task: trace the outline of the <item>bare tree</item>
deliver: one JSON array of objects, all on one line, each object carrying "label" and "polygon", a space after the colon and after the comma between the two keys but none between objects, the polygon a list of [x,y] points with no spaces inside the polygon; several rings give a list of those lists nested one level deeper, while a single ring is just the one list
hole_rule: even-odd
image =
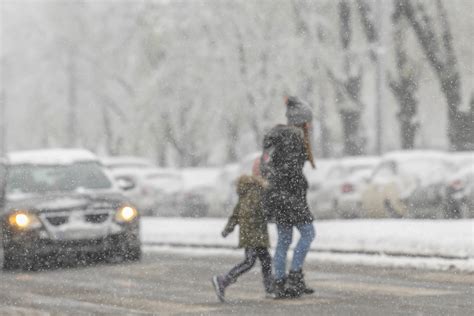
[{"label": "bare tree", "polygon": [[392,17],[392,21],[394,26],[393,35],[397,73],[397,77],[388,72],[388,82],[392,92],[399,106],[398,118],[400,126],[400,133],[401,145],[403,149],[414,149],[416,134],[420,124],[416,121],[418,102],[416,95],[419,79],[419,73],[414,61],[409,56],[405,44],[406,36],[407,22],[403,15],[403,3],[399,0],[394,0],[395,9]]},{"label": "bare tree", "polygon": [[448,107],[448,136],[452,150],[470,150],[474,149],[474,110],[472,107],[466,112],[461,111],[460,107],[462,103],[461,88],[461,79],[456,56],[453,46],[453,37],[448,19],[446,10],[441,0],[437,0],[434,4],[436,8],[437,14],[436,19],[429,15],[424,2],[417,0],[401,0],[403,13],[410,23],[420,44],[440,83],[442,92],[446,99]]},{"label": "bare tree", "polygon": [[[320,138],[315,145],[320,155],[324,158],[331,156],[330,137],[330,133],[327,124],[327,114],[325,98],[322,81],[326,79],[324,71],[325,67],[329,67],[328,63],[323,57],[321,51],[321,46],[325,45],[322,29],[324,28],[323,23],[328,21],[322,18],[312,6],[312,3],[304,0],[293,0],[292,5],[294,16],[296,36],[301,38],[306,49],[310,53],[308,67],[302,67],[300,71],[304,80],[302,97],[306,100],[313,100],[315,94],[319,95],[317,102],[316,112],[318,117],[319,136]],[[309,17],[316,19],[316,25],[311,25]],[[311,106],[314,106],[313,102],[310,102]],[[309,16],[305,18],[305,13]]]},{"label": "bare tree", "polygon": [[335,87],[336,97],[343,128],[344,142],[344,153],[347,155],[361,155],[366,152],[365,147],[366,142],[365,138],[362,134],[361,121],[361,116],[364,106],[360,99],[363,75],[364,73],[357,57],[353,52],[351,48],[352,35],[351,14],[351,6],[348,0],[341,0],[338,5],[339,19],[340,26],[339,31],[340,39],[344,53],[343,65],[343,69],[341,77],[336,76],[332,71],[328,70],[328,74]]}]

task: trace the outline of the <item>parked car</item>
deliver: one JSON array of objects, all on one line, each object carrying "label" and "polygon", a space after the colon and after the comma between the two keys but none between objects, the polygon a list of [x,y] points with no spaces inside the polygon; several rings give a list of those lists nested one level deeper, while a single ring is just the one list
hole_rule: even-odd
[{"label": "parked car", "polygon": [[177,196],[184,186],[182,177],[179,172],[171,169],[147,168],[122,168],[111,171],[114,178],[118,182],[122,181],[135,183],[133,188],[125,192],[130,199],[144,215],[168,215],[177,216],[176,207],[175,203],[178,198]]},{"label": "parked car", "polygon": [[339,188],[340,191],[335,200],[335,211],[343,218],[359,218],[364,216],[362,209],[362,194],[367,186],[373,171],[373,167],[356,171],[352,174],[341,181]]},{"label": "parked car", "polygon": [[172,169],[158,169],[145,175],[141,182],[143,187],[150,190],[153,202],[152,208],[152,215],[157,216],[180,216],[180,203],[181,203],[185,185],[183,177],[180,171]]},{"label": "parked car", "polygon": [[201,217],[204,216],[225,216],[225,204],[227,200],[229,192],[229,185],[226,181],[232,181],[232,173],[233,167],[225,168],[224,169],[215,167],[209,167],[207,168],[188,168],[182,170],[182,175],[185,183],[180,201],[180,212],[181,216]]},{"label": "parked car", "polygon": [[235,163],[235,164],[226,165],[221,169],[217,178],[214,191],[216,199],[210,210],[210,215],[220,217],[225,217],[230,215],[237,200],[237,196],[235,186],[235,181],[240,176],[241,168],[239,164]]},{"label": "parked car", "polygon": [[362,205],[367,217],[399,217],[432,218],[439,217],[442,203],[441,188],[446,177],[453,172],[454,168],[446,153],[433,151],[401,151],[386,154],[376,168],[367,187],[362,194]]},{"label": "parked car", "polygon": [[449,154],[449,159],[453,164],[457,171],[469,167],[474,168],[474,152],[472,151],[467,151],[463,152],[454,152]]},{"label": "parked car", "polygon": [[335,218],[339,215],[336,211],[338,207],[338,198],[343,193],[351,193],[349,192],[342,192],[341,188],[344,184],[345,179],[359,171],[368,170],[372,170],[380,159],[376,157],[366,156],[368,157],[349,157],[338,160],[331,165],[322,179],[322,182],[318,184],[317,190],[313,189],[315,184],[310,185],[310,189],[308,195],[308,200],[313,212],[317,217],[322,219],[329,218]]},{"label": "parked car", "polygon": [[303,171],[307,179],[309,187],[308,191],[308,195],[312,195],[319,191],[324,185],[325,181],[327,178],[327,174],[331,171],[332,167],[336,165],[338,160],[334,159],[316,159],[316,168],[314,169],[307,163],[304,167]]},{"label": "parked car", "polygon": [[446,180],[445,192],[446,191],[444,204],[445,210],[445,218],[474,218],[474,165],[470,165],[460,170]]},{"label": "parked car", "polygon": [[139,260],[141,255],[139,232],[139,213],[107,174],[95,155],[85,150],[60,149],[17,152],[10,153],[0,167],[2,176],[0,195],[0,222],[4,260],[2,265],[6,269],[18,268],[31,269],[44,257],[55,255],[69,259],[80,253],[91,253],[104,257],[119,255],[126,259]]},{"label": "parked car", "polygon": [[183,217],[203,217],[209,214],[211,204],[211,200],[210,196],[215,194],[215,186],[210,186],[200,185],[183,191],[179,196],[177,206],[178,214]]}]

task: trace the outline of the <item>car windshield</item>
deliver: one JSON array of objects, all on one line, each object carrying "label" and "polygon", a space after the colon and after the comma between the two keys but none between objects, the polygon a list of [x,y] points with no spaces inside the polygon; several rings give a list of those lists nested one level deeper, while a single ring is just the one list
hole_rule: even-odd
[{"label": "car windshield", "polygon": [[13,165],[8,168],[6,193],[41,193],[52,192],[73,191],[80,188],[87,189],[107,189],[112,187],[112,184],[102,170],[101,166],[95,162],[86,162],[67,165]]}]

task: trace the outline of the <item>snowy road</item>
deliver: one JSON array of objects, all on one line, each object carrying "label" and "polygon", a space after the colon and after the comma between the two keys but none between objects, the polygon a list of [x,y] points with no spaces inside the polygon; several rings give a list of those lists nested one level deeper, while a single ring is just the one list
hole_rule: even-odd
[{"label": "snowy road", "polygon": [[217,304],[209,279],[211,275],[229,269],[241,256],[240,251],[215,252],[209,251],[178,251],[148,246],[143,261],[139,263],[127,264],[82,266],[38,272],[0,272],[0,315],[89,315],[93,314],[126,315],[154,314],[159,315],[309,315],[405,315],[409,314],[428,315],[470,315],[473,308],[474,275],[470,273],[364,267],[319,264],[310,259],[306,268],[308,282],[316,288],[316,294],[296,300],[284,301],[275,301],[264,298],[258,269],[254,269],[227,291],[228,304]]}]

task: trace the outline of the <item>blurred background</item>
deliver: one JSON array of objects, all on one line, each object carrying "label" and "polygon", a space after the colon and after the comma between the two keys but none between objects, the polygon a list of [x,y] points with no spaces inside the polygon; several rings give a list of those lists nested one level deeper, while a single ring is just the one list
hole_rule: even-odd
[{"label": "blurred background", "polygon": [[0,152],[63,147],[87,149],[97,154],[118,180],[136,184],[128,194],[147,215],[224,216],[235,201],[233,182],[239,174],[249,173],[261,147],[263,134],[276,123],[285,123],[283,96],[296,95],[308,101],[314,110],[313,145],[318,161],[318,170],[307,170],[310,187],[308,198],[318,218],[391,217],[471,217],[473,201],[474,99],[473,80],[474,2],[469,0],[322,0],[314,1],[298,0],[226,1],[198,0],[110,1],[2,0],[1,5],[1,31]]},{"label": "blurred background", "polygon": [[321,0],[315,1],[293,0],[233,1],[187,0],[121,1],[1,0],[1,151],[55,147],[84,147],[101,155],[127,155],[142,156],[163,167],[216,166],[238,161],[250,153],[259,150],[264,132],[274,124],[285,121],[282,97],[287,94],[300,96],[311,104],[315,112],[314,141],[316,155],[320,157],[339,157],[348,155],[379,154],[399,149],[473,150],[473,62],[474,20],[472,16],[474,3],[469,0],[434,1],[406,0]]}]

